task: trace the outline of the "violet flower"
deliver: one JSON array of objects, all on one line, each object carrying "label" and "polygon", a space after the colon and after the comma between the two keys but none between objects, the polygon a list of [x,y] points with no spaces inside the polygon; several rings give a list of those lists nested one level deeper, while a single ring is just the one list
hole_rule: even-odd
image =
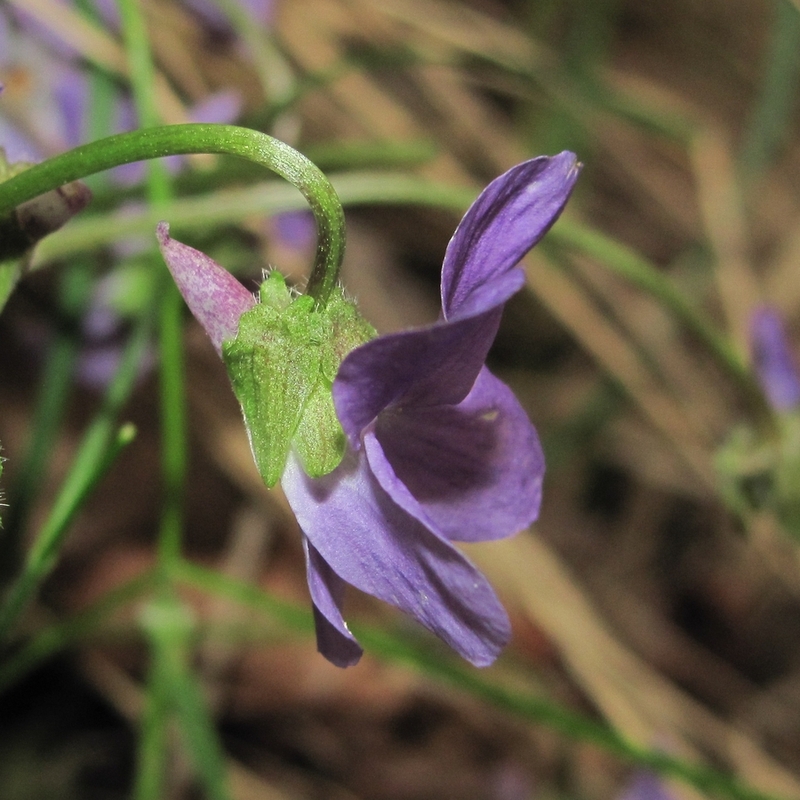
[{"label": "violet flower", "polygon": [[[538,242],[561,213],[580,171],[574,155],[567,152],[522,163],[492,182],[469,209],[448,246],[442,270],[442,312],[439,320],[429,326],[370,339],[344,356],[332,386],[334,407],[347,441],[342,460],[330,473],[311,479],[301,467],[296,448],[290,450],[280,482],[302,530],[319,651],[337,666],[357,663],[363,651],[345,624],[340,608],[347,583],[404,610],[478,667],[490,664],[511,636],[508,617],[487,580],[454,545],[455,541],[473,542],[508,537],[530,524],[539,514],[544,461],[537,434],[512,392],[483,365],[497,331],[504,303],[525,284],[517,262]],[[207,256],[170,239],[164,224],[158,229],[162,252],[189,307],[208,332],[218,352],[237,332],[239,318],[256,302],[236,280]]]},{"label": "violet flower", "polygon": [[800,375],[788,342],[783,322],[777,310],[769,306],[762,306],[753,313],[750,322],[750,338],[753,364],[761,387],[773,408],[781,412],[793,410],[800,406]]}]

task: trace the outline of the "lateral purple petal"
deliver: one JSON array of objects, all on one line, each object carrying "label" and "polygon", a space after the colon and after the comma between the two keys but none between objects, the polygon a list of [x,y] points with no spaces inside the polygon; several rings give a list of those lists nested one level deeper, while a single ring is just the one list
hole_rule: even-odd
[{"label": "lateral purple petal", "polygon": [[318,649],[323,656],[336,666],[343,667],[352,666],[360,660],[363,650],[350,632],[341,614],[341,608],[346,584],[333,571],[304,535],[303,544],[306,560],[308,586],[312,599]]},{"label": "lateral purple petal", "polygon": [[452,545],[429,530],[395,504],[374,478],[364,457],[350,450],[341,465],[333,472],[319,479],[308,479],[294,457],[290,457],[281,484],[302,529],[311,543],[339,577],[363,591],[394,605],[416,619],[477,667],[492,663],[510,637],[510,627],[506,613],[483,575]]},{"label": "lateral purple petal", "polygon": [[778,312],[773,307],[763,306],[754,312],[751,319],[750,333],[753,364],[761,386],[771,405],[778,411],[788,411],[800,406],[800,376],[790,348],[783,322]]},{"label": "lateral purple petal", "polygon": [[425,327],[382,336],[372,340],[352,351],[341,364],[333,386],[333,396],[338,417],[353,447],[359,449],[361,432],[387,407],[428,406],[459,403],[468,393],[482,367],[499,325],[501,309],[495,309],[479,316],[450,322],[441,322]]},{"label": "lateral purple petal", "polygon": [[365,436],[366,454],[374,475],[394,501],[410,514],[451,540],[471,542],[503,538],[515,534],[535,520],[539,511],[544,470],[544,458],[538,437],[524,410],[508,387],[484,368],[470,393],[459,405],[428,408],[416,406],[395,413],[388,411],[379,417],[374,432]]},{"label": "lateral purple petal", "polygon": [[566,151],[554,157],[539,157],[516,166],[491,182],[472,205],[457,228],[447,248],[442,271],[442,308],[445,319],[453,319],[481,312],[503,303],[521,287],[522,276],[509,276],[522,257],[542,238],[563,210],[577,179],[580,167],[573,153]]},{"label": "lateral purple petal", "polygon": [[226,270],[205,254],[169,237],[169,225],[161,221],[157,228],[157,236],[163,257],[184,299],[192,313],[208,334],[218,354],[222,354],[222,342],[236,337],[240,316],[256,304],[255,297],[249,292]]}]

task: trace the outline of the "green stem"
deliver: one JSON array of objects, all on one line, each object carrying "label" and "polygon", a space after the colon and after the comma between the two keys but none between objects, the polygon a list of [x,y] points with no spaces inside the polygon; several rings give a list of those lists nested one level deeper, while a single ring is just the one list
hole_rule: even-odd
[{"label": "green stem", "polygon": [[208,124],[186,124],[146,129],[113,136],[79,147],[34,166],[0,185],[0,219],[25,201],[70,182],[123,164],[171,155],[206,153],[234,155],[266,167],[290,182],[303,194],[314,215],[318,231],[317,252],[307,291],[323,307],[336,285],[345,245],[344,212],[335,191],[323,173],[310,161],[291,147],[261,132],[235,126]]},{"label": "green stem", "polygon": [[[187,460],[187,436],[184,356],[181,336],[183,303],[178,291],[162,264],[161,273],[165,282],[164,291],[159,293],[159,356],[161,427],[161,467],[164,495],[161,515],[158,552],[162,562],[169,563],[180,554],[184,517],[184,496]],[[160,124],[153,91],[155,72],[147,29],[139,0],[119,0],[118,4],[135,103],[142,128],[153,128]],[[149,162],[146,184],[149,206],[162,216],[173,195],[170,178],[163,164],[154,160]]]}]

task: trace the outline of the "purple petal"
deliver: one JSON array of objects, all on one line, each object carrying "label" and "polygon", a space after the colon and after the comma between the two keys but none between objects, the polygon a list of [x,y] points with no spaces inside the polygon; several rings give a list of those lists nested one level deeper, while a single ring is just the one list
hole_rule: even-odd
[{"label": "purple petal", "polygon": [[[290,457],[282,482],[285,493],[303,531],[322,557],[341,578],[361,590],[396,606],[416,619],[476,666],[485,666],[492,662],[510,637],[510,626],[505,611],[483,575],[452,545],[429,530],[395,504],[374,478],[365,458],[350,450],[341,465],[324,478],[310,479],[305,475],[294,457]],[[328,619],[337,628],[337,619]]]},{"label": "purple petal", "polygon": [[283,212],[274,216],[273,220],[278,237],[283,244],[295,250],[304,250],[316,242],[316,225],[313,215],[309,210]]},{"label": "purple petal", "polygon": [[442,273],[442,303],[444,318],[451,319],[481,312],[502,304],[521,286],[521,276],[510,277],[521,258],[541,239],[563,210],[577,179],[580,168],[573,153],[566,151],[554,157],[540,157],[516,166],[490,183],[468,210],[447,247]]},{"label": "purple petal", "polygon": [[467,398],[456,406],[416,407],[380,414],[374,432],[365,436],[365,450],[373,473],[395,502],[419,520],[421,507],[425,523],[452,541],[478,541],[502,538],[516,533],[535,520],[539,511],[544,470],[544,458],[536,432],[516,398],[508,387],[484,368]]},{"label": "purple petal", "polygon": [[214,93],[208,96],[189,110],[189,116],[191,121],[199,123],[232,123],[241,115],[243,100],[241,93],[233,89],[225,89]]},{"label": "purple petal", "polygon": [[61,119],[62,136],[66,147],[76,147],[85,140],[85,125],[88,106],[89,88],[85,74],[67,64],[63,64],[54,82],[52,91],[60,113]]},{"label": "purple petal", "polygon": [[452,322],[441,322],[422,328],[381,336],[353,350],[341,364],[333,386],[333,393],[337,414],[353,447],[358,449],[362,431],[388,406],[403,408],[409,405],[430,406],[444,404],[452,405],[461,402],[471,389],[482,367],[499,325],[501,312],[499,308],[481,315]]},{"label": "purple petal", "polygon": [[221,355],[223,342],[236,337],[240,315],[255,305],[256,300],[230,273],[205,254],[170,238],[168,224],[163,222],[157,226],[157,235],[163,256],[183,297],[192,313],[208,334],[217,352]]},{"label": "purple petal", "polygon": [[785,330],[781,317],[775,309],[765,306],[755,311],[751,319],[750,333],[753,362],[760,384],[770,403],[777,411],[786,411],[796,408],[800,405],[800,376],[787,339]]},{"label": "purple petal", "polygon": [[364,652],[349,630],[341,614],[342,601],[346,584],[332,570],[304,535],[303,541],[307,570],[307,580],[312,600],[318,647],[318,651],[334,665],[344,667],[355,665]]},{"label": "purple petal", "polygon": [[626,788],[619,797],[618,800],[674,800],[673,796],[667,789],[659,778],[655,775],[649,772],[643,771],[638,771],[634,776]]}]

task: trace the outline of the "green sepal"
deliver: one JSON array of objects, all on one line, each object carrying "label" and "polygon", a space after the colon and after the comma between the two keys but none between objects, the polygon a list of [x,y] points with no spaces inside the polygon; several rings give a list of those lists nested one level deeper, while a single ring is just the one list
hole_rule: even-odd
[{"label": "green sepal", "polygon": [[281,275],[273,271],[258,291],[261,302],[240,316],[237,338],[223,343],[222,351],[235,393],[241,405],[255,460],[263,480],[268,487],[274,486],[282,476],[290,449],[294,446],[303,468],[312,478],[328,474],[341,462],[345,448],[345,437],[335,412],[331,392],[332,383],[341,362],[348,352],[374,336],[375,332],[360,316],[353,303],[346,299],[341,289],[336,289],[324,308],[316,308],[314,299],[306,294],[293,298]]}]

